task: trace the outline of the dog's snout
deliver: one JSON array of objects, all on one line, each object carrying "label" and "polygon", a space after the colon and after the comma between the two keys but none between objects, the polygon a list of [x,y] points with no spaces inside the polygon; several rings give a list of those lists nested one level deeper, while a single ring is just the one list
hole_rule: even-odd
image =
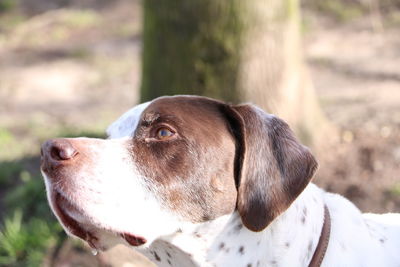
[{"label": "dog's snout", "polygon": [[62,160],[69,160],[73,158],[77,153],[77,152],[70,142],[64,139],[57,139],[59,140],[54,140],[50,146],[50,155],[52,159],[61,161]]},{"label": "dog's snout", "polygon": [[75,158],[78,154],[78,152],[71,143],[71,142],[66,139],[54,139],[46,141],[43,145],[41,149],[42,163],[44,169],[51,169],[54,167],[67,162]]}]

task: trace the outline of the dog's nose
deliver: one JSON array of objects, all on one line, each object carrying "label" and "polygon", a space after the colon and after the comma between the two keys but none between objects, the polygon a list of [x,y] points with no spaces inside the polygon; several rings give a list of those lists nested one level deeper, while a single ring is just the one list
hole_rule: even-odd
[{"label": "dog's nose", "polygon": [[79,153],[73,146],[69,140],[65,139],[53,139],[45,142],[42,146],[41,151],[42,159],[42,163],[44,167],[55,167],[53,166],[65,163],[74,158]]}]

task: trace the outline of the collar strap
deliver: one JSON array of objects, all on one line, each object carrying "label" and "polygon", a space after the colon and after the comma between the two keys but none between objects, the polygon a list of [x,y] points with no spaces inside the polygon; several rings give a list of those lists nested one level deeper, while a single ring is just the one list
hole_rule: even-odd
[{"label": "collar strap", "polygon": [[331,228],[331,220],[330,213],[327,206],[325,204],[324,206],[324,221],[321,232],[318,244],[317,245],[316,249],[312,258],[310,262],[309,267],[319,267],[321,264],[323,260],[329,243]]}]

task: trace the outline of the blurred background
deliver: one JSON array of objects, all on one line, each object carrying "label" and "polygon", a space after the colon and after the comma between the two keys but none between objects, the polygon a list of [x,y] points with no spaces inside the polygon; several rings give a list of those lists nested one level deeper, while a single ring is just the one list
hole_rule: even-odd
[{"label": "blurred background", "polygon": [[268,0],[200,0],[187,1],[125,0],[0,0],[0,266],[148,266],[144,258],[121,247],[93,257],[85,245],[67,238],[48,207],[39,168],[41,143],[50,137],[105,137],[104,129],[122,113],[137,103],[165,94],[198,94],[214,97],[235,103],[252,102],[287,120],[302,141],[313,149],[321,166],[313,182],[328,190],[339,193],[350,199],[364,212],[400,212],[400,0],[394,0]]}]

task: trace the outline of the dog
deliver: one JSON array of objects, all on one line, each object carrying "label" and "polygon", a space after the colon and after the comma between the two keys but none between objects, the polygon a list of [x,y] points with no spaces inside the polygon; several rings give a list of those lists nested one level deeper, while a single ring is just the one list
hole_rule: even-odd
[{"label": "dog", "polygon": [[80,138],[54,139],[46,141],[42,146],[41,170],[44,177],[50,207],[68,234],[84,240],[95,252],[105,250],[119,243],[134,247],[159,266],[336,266],[400,266],[400,214],[363,214],[350,202],[337,194],[327,193],[311,182],[318,165],[309,149],[299,143],[286,123],[277,117],[249,104],[232,105],[208,98],[195,96],[173,96],[160,98],[137,106],[127,112],[108,127],[108,139]]}]

